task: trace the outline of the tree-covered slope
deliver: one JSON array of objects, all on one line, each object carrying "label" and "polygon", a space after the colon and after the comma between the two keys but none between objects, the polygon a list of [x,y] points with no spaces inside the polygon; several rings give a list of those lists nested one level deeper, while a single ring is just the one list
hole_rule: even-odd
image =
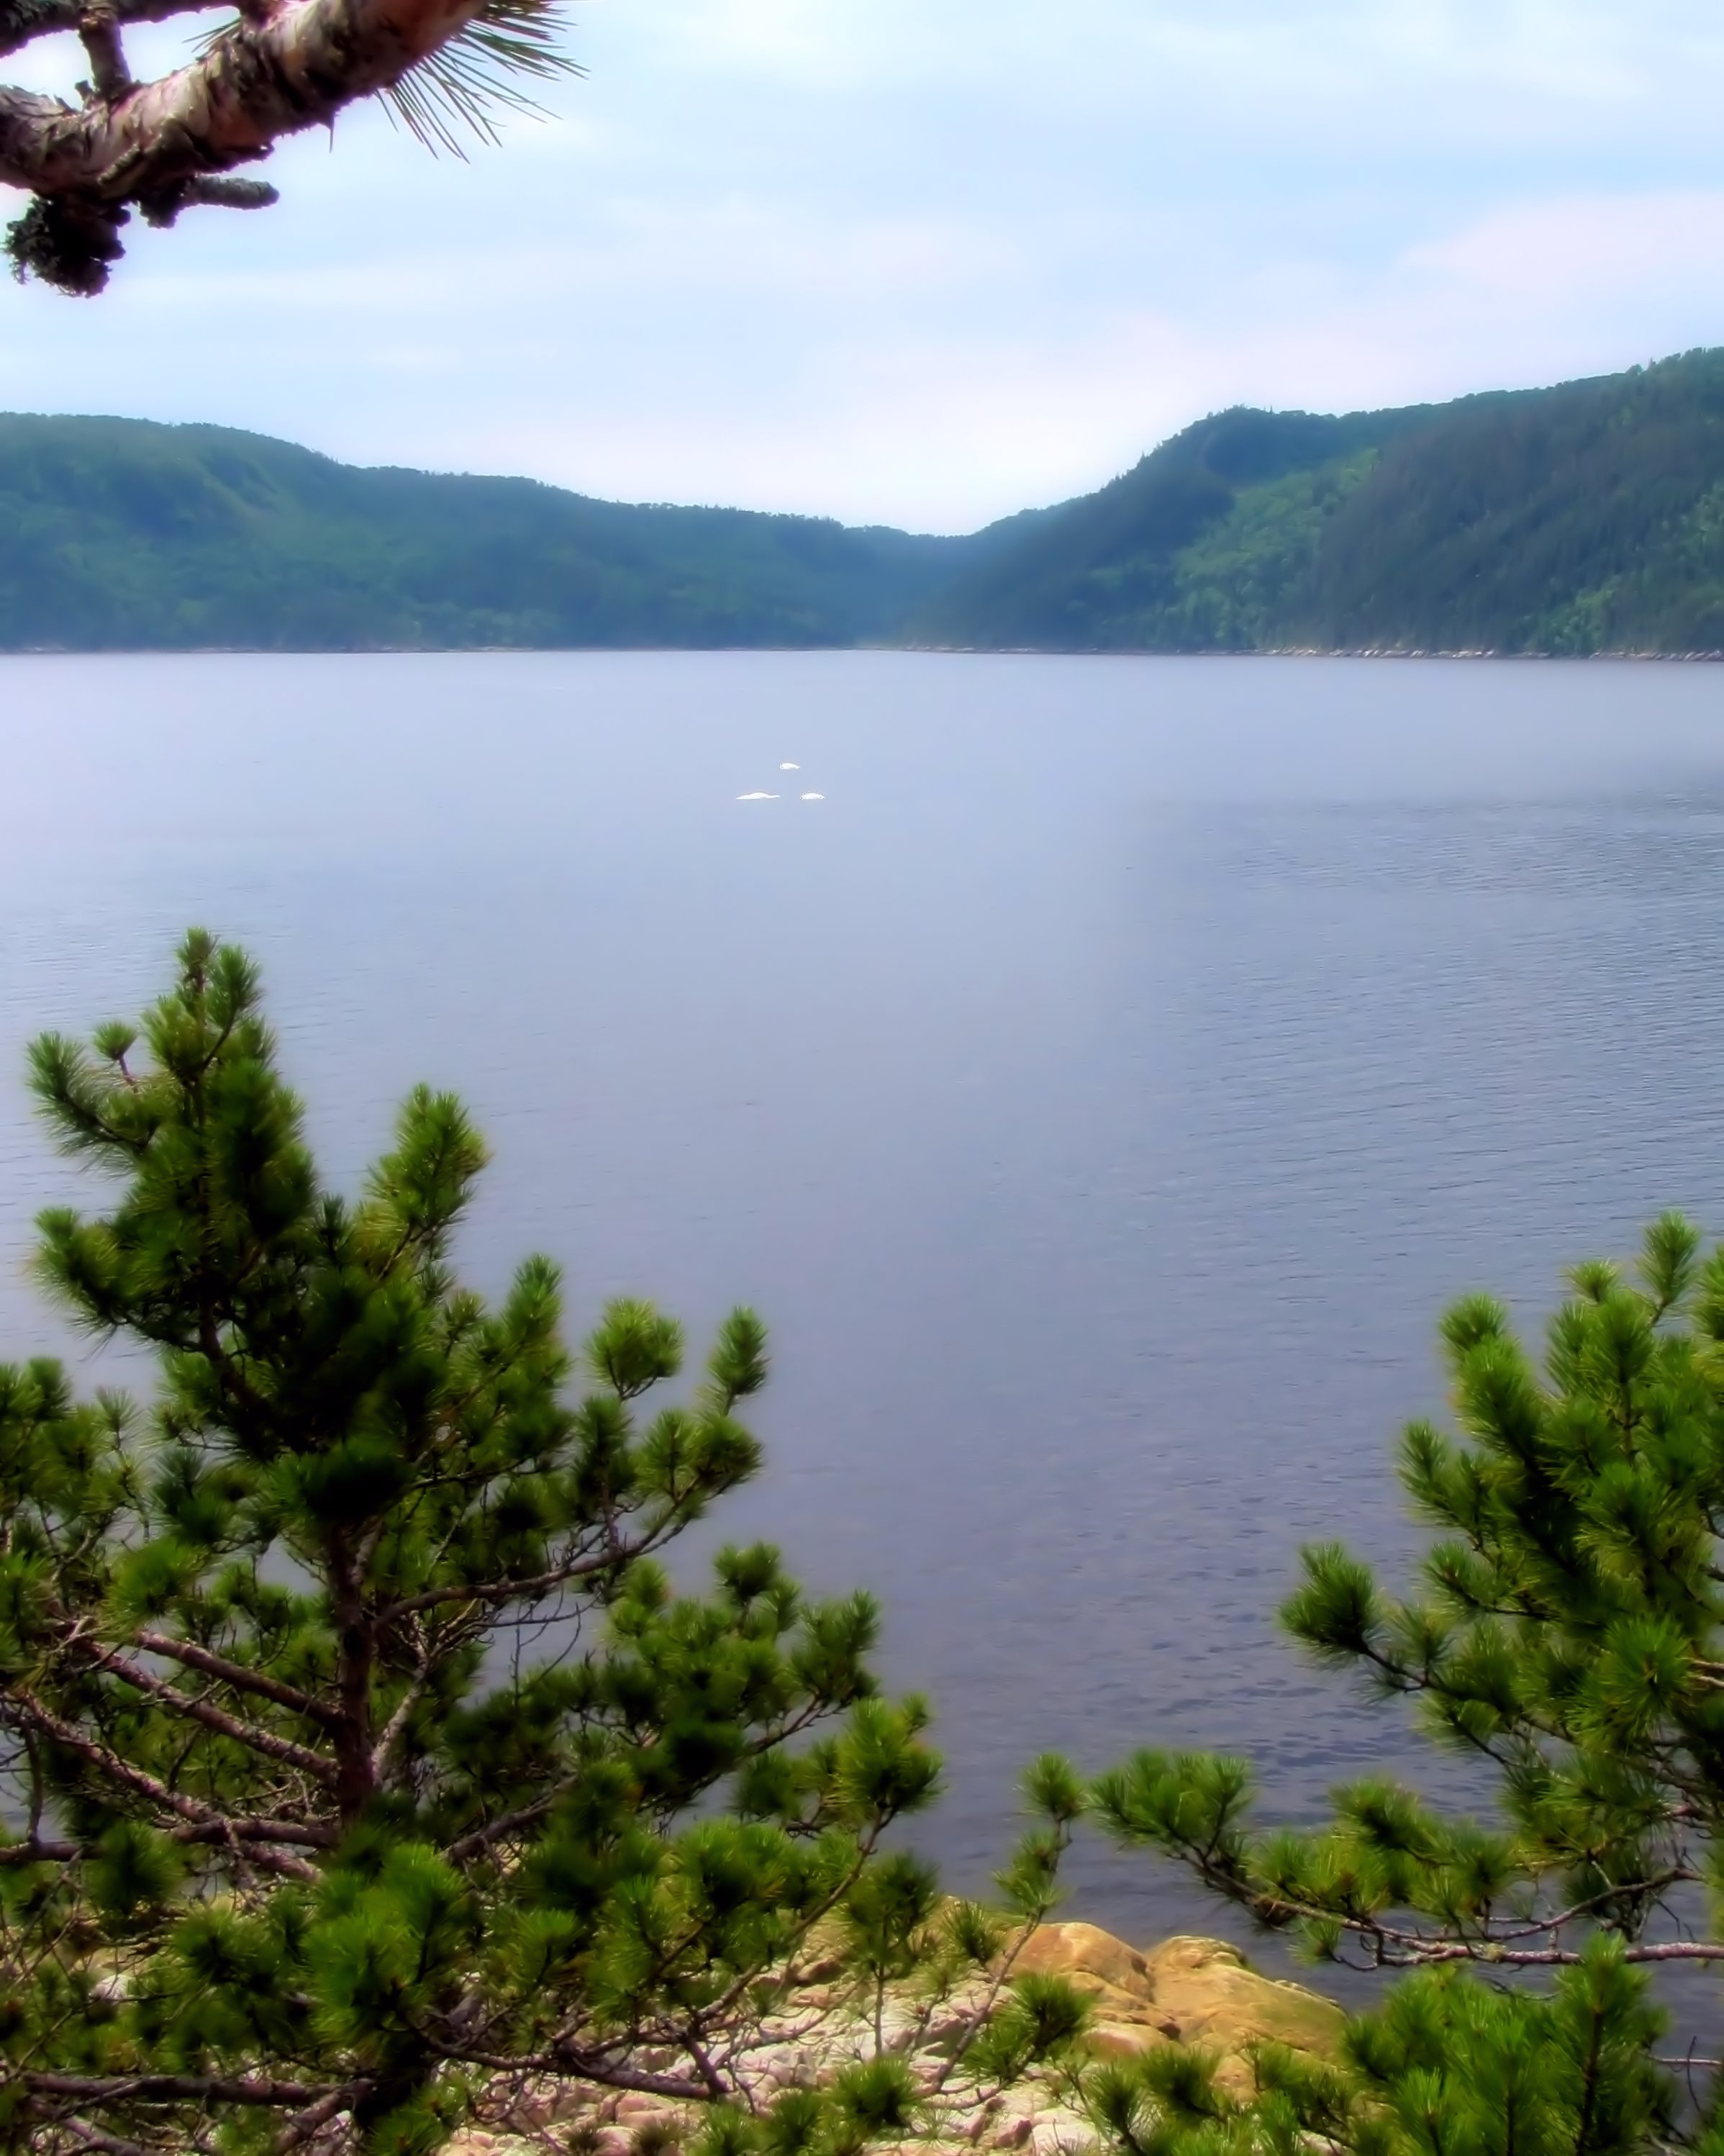
[{"label": "tree-covered slope", "polygon": [[1285,624],[1326,644],[1418,644],[1512,651],[1696,650],[1724,646],[1724,352],[1712,350],[1621,375],[1525,395],[1474,398],[1446,408],[1433,424],[1403,434],[1333,516]]},{"label": "tree-covered slope", "polygon": [[1240,608],[1253,619],[1280,606],[1289,577],[1302,569],[1331,495],[1346,486],[1388,435],[1420,414],[1367,414],[1340,418],[1239,409],[1210,418],[1175,436],[1107,487],[1056,510],[995,558],[961,574],[918,624],[939,641],[1040,648],[1250,648],[1256,636],[1220,631]]},{"label": "tree-covered slope", "polygon": [[993,558],[969,567],[918,619],[927,640],[988,646],[1198,651],[1297,647],[1566,652],[1708,649],[1724,645],[1724,352],[1702,352],[1624,374],[1542,391],[1481,395],[1449,404],[1336,418],[1232,410],[1187,429],[1109,487],[1054,512]]},{"label": "tree-covered slope", "polygon": [[334,649],[386,647],[843,645],[882,639],[988,541],[927,538],[801,517],[599,502],[530,481],[351,468],[280,441],[222,429],[0,414],[0,649],[178,649],[204,646]]},{"label": "tree-covered slope", "polygon": [[1191,426],[1098,493],[953,539],[755,512],[603,503],[532,482],[351,467],[264,437],[208,427],[0,415],[0,649],[817,646],[913,644],[1061,650],[1465,649],[1512,652],[1691,651],[1724,648],[1724,350],[1547,390],[1483,394],[1452,403],[1337,417],[1234,409]]}]

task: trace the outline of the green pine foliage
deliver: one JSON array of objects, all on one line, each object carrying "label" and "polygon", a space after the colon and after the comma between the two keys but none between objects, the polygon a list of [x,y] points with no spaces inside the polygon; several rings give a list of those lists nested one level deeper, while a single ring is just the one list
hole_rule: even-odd
[{"label": "green pine foliage", "polygon": [[1724,1250],[1706,1257],[1696,1229],[1674,1214],[1654,1224],[1632,1276],[1600,1262],[1576,1267],[1538,1364],[1489,1296],[1465,1299],[1444,1320],[1456,1429],[1414,1423],[1402,1441],[1402,1480],[1433,1537],[1414,1594],[1393,1597],[1366,1565],[1336,1546],[1312,1549],[1283,1620],[1321,1662],[1355,1673],[1383,1703],[1411,1702],[1432,1739],[1480,1763],[1498,1793],[1494,1820],[1459,1818],[1383,1779],[1337,1789],[1326,1825],[1294,1831],[1256,1824],[1250,1769],[1240,1759],[1142,1752],[1094,1786],[1094,1809],[1118,1839],[1175,1857],[1206,1885],[1321,1958],[1403,1974],[1384,2008],[1352,2025],[1343,2072],[1309,2077],[1277,2063],[1255,2098],[1217,2090],[1203,2060],[1157,2059],[1097,2078],[1091,2100],[1107,2140],[1127,2156],[1224,2156],[1322,2146],[1369,2156],[1626,2156],[1682,2145],[1724,2152],[1716,2060],[1675,2077],[1656,2057],[1665,2019],[1648,1987],[1657,1967],[1724,1964]]},{"label": "green pine foliage", "polygon": [[[939,1778],[921,1702],[883,1699],[870,1667],[878,1614],[866,1596],[809,1602],[768,1547],[721,1549],[703,1594],[675,1584],[663,1561],[678,1537],[757,1471],[760,1449],[739,1415],[767,1376],[763,1328],[746,1309],[727,1318],[688,1387],[680,1328],[644,1301],[612,1302],[577,1353],[564,1345],[557,1269],[531,1258],[494,1304],[460,1284],[452,1242],[485,1151],[457,1101],[417,1090],[357,1199],[321,1185],[244,956],[194,932],[170,992],[141,1022],[35,1045],[35,1094],[64,1152],[110,1178],[108,1209],[41,1217],[40,1279],[93,1339],[128,1341],[154,1360],[152,1397],[77,1396],[64,1369],[44,1359],[0,1368],[0,2146],[38,2154],[435,2149],[476,2105],[551,2082],[716,2105],[712,2155],[842,2156],[986,2076],[1053,2053],[1075,2030],[1054,1999],[1011,1986],[1012,1943],[1049,1907],[1079,1793],[1051,1764],[1030,1789],[1038,1821],[1004,1879],[1004,1916],[942,1901],[924,1866],[880,1846],[889,1827],[931,1799]],[[747,2061],[822,1959],[831,2005],[906,1984],[935,2007],[979,1972],[984,1994],[931,2082],[877,2044],[821,2088],[755,2109]]]},{"label": "green pine foliage", "polygon": [[1449,1970],[1406,1979],[1382,2011],[1359,2017],[1349,2029],[1345,2057],[1331,2067],[1269,2044],[1255,2048],[1244,2089],[1219,2080],[1215,2059],[1200,2048],[1176,2044],[1090,2073],[1085,2096],[1105,2147],[1125,2156],[1652,2156],[1686,2142],[1670,2076],[1654,2062],[1651,2048],[1662,2025],[1617,1951],[1597,1943],[1557,1976],[1547,1996],[1493,1988]]}]

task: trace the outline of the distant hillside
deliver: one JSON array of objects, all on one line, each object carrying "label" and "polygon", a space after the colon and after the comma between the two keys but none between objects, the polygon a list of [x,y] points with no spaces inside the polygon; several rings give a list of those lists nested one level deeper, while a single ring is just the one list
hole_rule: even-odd
[{"label": "distant hillside", "polygon": [[177,649],[232,645],[269,649],[476,647],[844,645],[883,640],[952,576],[1010,536],[931,539],[802,517],[599,502],[530,481],[357,469],[264,437],[208,426],[163,426],[118,419],[0,415],[0,649]]},{"label": "distant hillside", "polygon": [[1706,351],[1621,374],[1541,391],[1485,394],[1443,405],[1332,418],[1235,409],[1204,420],[1170,440],[1110,486],[1052,513],[991,560],[971,565],[914,620],[913,633],[928,641],[991,647],[1196,652],[1314,647],[1588,654],[1601,650],[1691,651],[1724,648],[1724,352]]},{"label": "distant hillside", "polygon": [[686,647],[895,644],[1165,652],[1392,649],[1573,654],[1724,649],[1724,352],[1700,352],[1609,378],[1343,418],[1233,409],[1188,428],[1099,493],[952,539],[744,511],[603,503],[532,482],[353,468],[265,438],[215,428],[0,414],[0,649]]}]

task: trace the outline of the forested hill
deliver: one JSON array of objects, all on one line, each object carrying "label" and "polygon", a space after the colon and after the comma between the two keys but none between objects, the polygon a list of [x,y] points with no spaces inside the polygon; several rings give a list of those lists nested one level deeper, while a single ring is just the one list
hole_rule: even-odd
[{"label": "forested hill", "polygon": [[531,481],[348,467],[281,441],[215,427],[0,414],[0,649],[181,649],[215,646],[289,649],[469,647],[844,645],[888,640],[932,594],[1013,534],[1012,523],[968,539],[922,537],[803,517],[598,501]]},{"label": "forested hill", "polygon": [[0,414],[0,649],[845,646],[905,644],[1072,650],[1427,649],[1518,652],[1710,651],[1724,648],[1724,350],[1543,391],[1488,393],[1444,405],[1337,417],[1234,409],[1188,428],[1099,493],[952,539],[744,511],[603,503],[532,482],[347,467],[289,444],[227,429]]},{"label": "forested hill", "polygon": [[1234,409],[1188,428],[1102,490],[1052,512],[998,557],[967,570],[916,621],[923,639],[981,646],[1114,650],[1409,649],[1587,654],[1604,650],[1691,652],[1724,648],[1724,351],[1704,351],[1622,374],[1541,391],[1482,394],[1448,404],[1335,418]]}]

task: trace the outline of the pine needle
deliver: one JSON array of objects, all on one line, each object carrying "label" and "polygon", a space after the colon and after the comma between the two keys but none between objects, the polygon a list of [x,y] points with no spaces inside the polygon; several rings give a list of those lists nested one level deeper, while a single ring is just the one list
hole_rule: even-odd
[{"label": "pine needle", "polygon": [[[586,70],[560,48],[565,25],[558,0],[490,0],[457,36],[411,69],[397,84],[378,94],[393,123],[402,126],[434,155],[444,151],[465,162],[468,131],[494,146],[500,143],[501,122],[509,114],[544,119],[546,110],[521,86],[521,79],[545,82],[585,75]],[[191,42],[200,54],[209,50],[237,28],[231,19],[198,34]]]},{"label": "pine needle", "polygon": [[468,132],[495,145],[505,116],[545,116],[545,110],[521,86],[523,80],[546,82],[586,73],[560,47],[564,25],[557,0],[486,0],[486,4],[459,35],[417,65],[382,96],[390,116],[434,154],[444,151],[464,161]]}]

